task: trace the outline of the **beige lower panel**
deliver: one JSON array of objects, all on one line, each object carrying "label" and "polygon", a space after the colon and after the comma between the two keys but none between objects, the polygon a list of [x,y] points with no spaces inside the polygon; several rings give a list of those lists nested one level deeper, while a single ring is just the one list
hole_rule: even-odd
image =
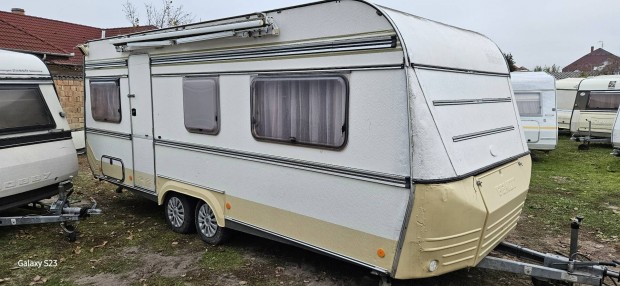
[{"label": "beige lower panel", "polygon": [[[306,216],[239,198],[227,196],[227,200],[231,205],[231,209],[226,211],[226,216],[234,219],[308,244],[388,270],[391,270],[395,254],[397,241],[384,238]],[[381,248],[385,253],[385,258],[380,258],[376,253]]]},{"label": "beige lower panel", "polygon": [[[409,222],[395,277],[399,279],[421,278],[439,275],[460,269],[474,266],[513,229],[523,206],[529,185],[531,169],[531,160],[528,155],[484,173],[476,177],[470,177],[453,183],[430,185],[416,185],[412,215]],[[433,260],[439,261],[437,271],[429,272],[429,263]],[[477,185],[475,181],[480,181],[483,191]]]}]

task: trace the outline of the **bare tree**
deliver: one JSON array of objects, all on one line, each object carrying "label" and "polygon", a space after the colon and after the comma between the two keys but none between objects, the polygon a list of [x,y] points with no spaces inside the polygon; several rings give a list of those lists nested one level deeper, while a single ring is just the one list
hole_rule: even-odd
[{"label": "bare tree", "polygon": [[135,26],[139,26],[139,13],[136,7],[128,0],[123,5],[123,11],[125,14],[127,20],[131,22],[132,26],[137,27]]},{"label": "bare tree", "polygon": [[[157,6],[152,3],[144,3],[146,14],[146,24],[155,26],[159,28],[165,28],[188,24],[194,21],[195,17],[191,13],[185,12],[182,5],[175,6],[171,0],[162,0],[162,7]],[[123,6],[123,11],[128,19],[135,27],[140,23],[139,18],[139,14],[135,6],[128,0]]]}]

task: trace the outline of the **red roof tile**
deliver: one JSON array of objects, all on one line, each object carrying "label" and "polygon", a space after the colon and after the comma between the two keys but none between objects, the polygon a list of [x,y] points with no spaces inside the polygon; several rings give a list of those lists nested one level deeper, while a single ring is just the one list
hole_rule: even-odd
[{"label": "red roof tile", "polygon": [[[0,48],[14,50],[29,52],[51,54],[64,54],[68,57],[56,57],[47,61],[59,64],[81,65],[83,61],[83,57],[76,46],[91,40],[101,38],[102,34],[102,29],[88,26],[43,18],[0,11]],[[106,37],[111,37],[127,33],[131,33],[155,29],[152,25],[151,26],[136,27],[104,29]],[[74,56],[68,55],[74,52]]]},{"label": "red roof tile", "polygon": [[606,61],[610,63],[615,62],[620,62],[620,58],[617,56],[601,48],[599,48],[584,56],[562,69],[563,72],[575,72],[573,71],[588,72],[593,71],[594,67],[598,67],[603,66]]}]

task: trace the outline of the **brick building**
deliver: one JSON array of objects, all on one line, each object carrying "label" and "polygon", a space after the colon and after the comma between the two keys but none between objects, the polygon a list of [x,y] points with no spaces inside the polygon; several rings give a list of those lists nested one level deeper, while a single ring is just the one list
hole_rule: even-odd
[{"label": "brick building", "polygon": [[9,50],[32,54],[41,58],[47,65],[53,77],[61,104],[67,116],[68,122],[73,130],[83,128],[84,120],[84,113],[83,56],[76,46],[91,40],[105,37],[109,37],[155,29],[154,26],[129,27],[105,29],[37,17],[27,15],[25,10],[18,8],[13,8],[11,12],[0,11],[0,49]]}]

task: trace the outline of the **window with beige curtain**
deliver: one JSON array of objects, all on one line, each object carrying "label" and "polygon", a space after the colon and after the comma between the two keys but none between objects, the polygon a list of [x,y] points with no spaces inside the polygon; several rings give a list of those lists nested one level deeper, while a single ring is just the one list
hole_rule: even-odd
[{"label": "window with beige curtain", "polygon": [[197,77],[195,78],[185,78],[183,82],[183,95],[184,117],[184,123],[187,130],[192,133],[217,134],[219,130],[219,96],[218,79],[214,77]]},{"label": "window with beige curtain", "polygon": [[617,110],[620,105],[620,92],[598,92],[592,91],[590,94],[587,106],[588,109],[604,109]]},{"label": "window with beige curtain", "polygon": [[16,86],[0,86],[0,133],[6,133],[15,132],[23,130],[27,130],[48,129],[57,127],[55,123],[45,101],[38,87]]},{"label": "window with beige curtain", "polygon": [[318,76],[314,77],[280,77],[256,78],[252,85],[252,123],[254,136],[260,139],[265,139],[296,144],[303,144],[337,148],[343,146],[346,141],[347,84],[344,78],[336,76]]},{"label": "window with beige curtain", "polygon": [[99,80],[97,81],[90,81],[90,88],[91,110],[93,119],[96,121],[114,123],[121,123],[121,116],[120,95],[119,80]]},{"label": "window with beige curtain", "polygon": [[541,97],[540,93],[515,93],[515,96],[519,112],[521,116],[541,116],[542,114],[541,101]]}]

